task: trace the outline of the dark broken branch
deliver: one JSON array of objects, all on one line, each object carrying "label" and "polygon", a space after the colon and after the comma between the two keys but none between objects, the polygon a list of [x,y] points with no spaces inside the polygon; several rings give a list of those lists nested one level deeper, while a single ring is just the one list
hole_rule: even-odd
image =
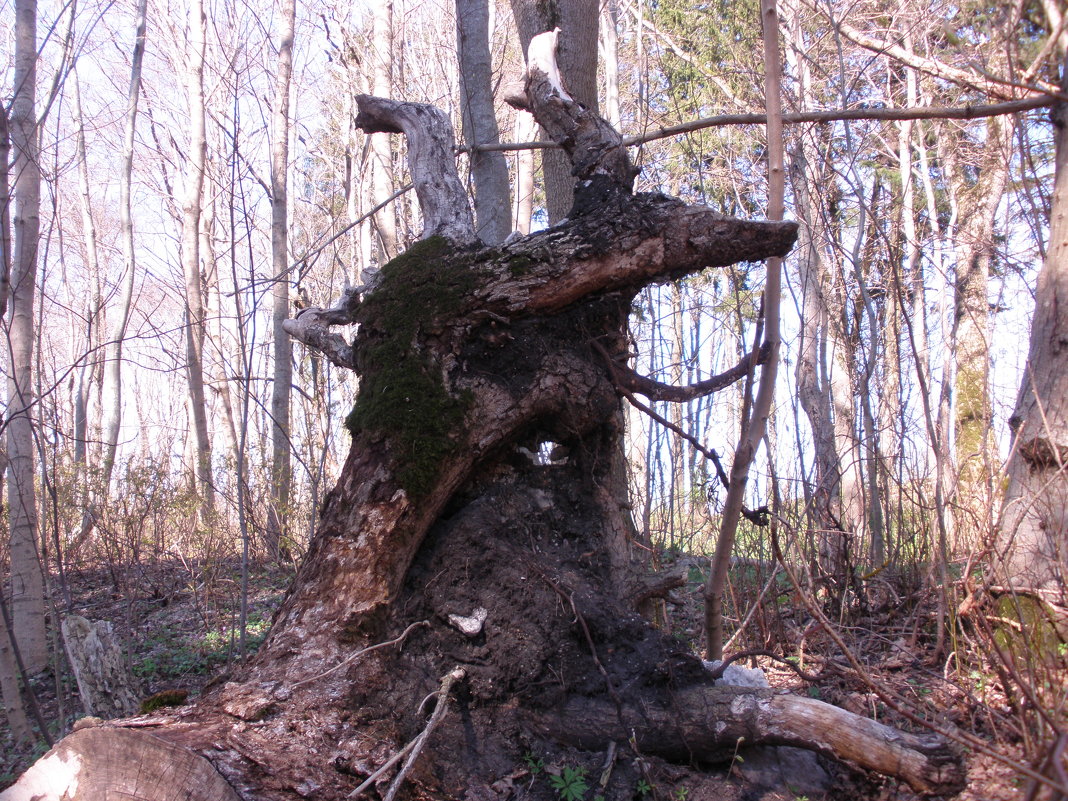
[{"label": "dark broken branch", "polygon": [[[684,386],[679,386],[663,383],[643,375],[624,365],[614,363],[617,378],[620,386],[656,401],[685,402],[714,393],[731,385],[745,377],[753,362],[753,354],[747,354],[737,365],[721,373],[699,382]],[[765,345],[756,358],[756,364],[762,364],[767,360],[768,350]]]},{"label": "dark broken branch", "polygon": [[[526,313],[554,312],[594,293],[636,289],[651,283],[671,280],[707,268],[786,255],[798,235],[796,222],[750,221],[722,216],[706,207],[692,206],[658,195],[637,195],[624,203],[602,202],[597,208],[600,213],[578,218],[569,225],[561,225],[507,246],[512,259],[536,260],[541,263],[513,283],[522,293],[514,298]],[[591,236],[605,244],[597,249],[589,244]],[[565,251],[570,241],[577,247]]]},{"label": "dark broken branch", "polygon": [[627,588],[626,594],[635,608],[649,599],[667,597],[671,591],[685,585],[688,574],[688,568],[684,565],[678,565],[670,569],[657,572],[650,572],[635,578]]},{"label": "dark broken branch", "polygon": [[436,107],[425,104],[394,101],[366,95],[356,95],[359,110],[355,125],[369,134],[380,132],[403,133],[408,141],[408,162],[424,221],[423,240],[437,234],[457,243],[467,243],[475,240],[473,220],[466,193],[456,171],[454,156],[455,146],[452,126],[446,114]]},{"label": "dark broken branch", "polygon": [[605,186],[630,194],[637,171],[631,163],[621,136],[608,122],[572,98],[564,88],[555,57],[558,29],[533,37],[528,48],[528,68],[523,92],[509,93],[505,99],[512,106],[532,112],[548,135],[566,151],[573,164],[572,172],[578,180],[576,188],[576,206],[580,205],[581,192],[592,185],[600,192]]},{"label": "dark broken branch", "polygon": [[[725,489],[729,489],[730,482],[721,462],[718,452],[705,446],[683,429],[660,415],[651,407],[636,399],[632,393],[621,383],[618,371],[618,365],[599,343],[593,342],[593,346],[600,354],[605,361],[612,376],[613,384],[623,397],[637,409],[691,444],[692,447],[711,461],[716,469],[718,478]],[[749,521],[760,527],[766,527],[768,523],[768,511],[767,506],[752,510],[742,505],[741,514]]]}]

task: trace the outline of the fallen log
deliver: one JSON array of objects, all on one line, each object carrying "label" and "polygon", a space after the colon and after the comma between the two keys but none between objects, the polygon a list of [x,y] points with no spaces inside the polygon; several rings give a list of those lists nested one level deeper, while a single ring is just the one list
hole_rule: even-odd
[{"label": "fallen log", "polygon": [[674,761],[729,762],[740,747],[759,745],[795,746],[824,754],[850,766],[901,779],[919,793],[948,796],[963,789],[966,775],[958,749],[936,733],[909,734],[818,700],[764,690],[730,687],[701,688],[690,687],[673,694],[670,705],[629,705],[620,710],[606,699],[572,698],[562,708],[534,717],[534,722],[544,734],[578,747],[595,749],[629,731],[639,751]]}]

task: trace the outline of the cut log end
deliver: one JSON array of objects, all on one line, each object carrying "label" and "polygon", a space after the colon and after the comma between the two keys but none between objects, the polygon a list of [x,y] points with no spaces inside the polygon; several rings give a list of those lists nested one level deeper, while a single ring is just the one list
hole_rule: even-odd
[{"label": "cut log end", "polygon": [[131,798],[159,801],[181,797],[190,801],[240,801],[239,796],[207,759],[186,748],[174,745],[145,732],[106,726],[79,729],[66,737],[25,772],[15,784],[0,794],[0,801],[97,801],[108,798]]}]

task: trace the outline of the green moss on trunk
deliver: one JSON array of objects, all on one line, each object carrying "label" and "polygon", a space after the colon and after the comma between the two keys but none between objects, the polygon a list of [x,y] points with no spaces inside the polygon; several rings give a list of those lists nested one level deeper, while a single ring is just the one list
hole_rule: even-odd
[{"label": "green moss on trunk", "polygon": [[427,334],[437,334],[462,311],[464,299],[475,285],[475,275],[449,242],[440,236],[421,241],[383,267],[375,290],[365,300],[356,314],[360,327],[355,344],[357,364],[362,377],[357,400],[345,423],[354,437],[363,432],[380,435],[388,441],[398,481],[412,498],[421,498],[431,491],[444,462],[454,450],[470,400],[465,394],[453,395],[446,386],[441,367],[427,345]]}]

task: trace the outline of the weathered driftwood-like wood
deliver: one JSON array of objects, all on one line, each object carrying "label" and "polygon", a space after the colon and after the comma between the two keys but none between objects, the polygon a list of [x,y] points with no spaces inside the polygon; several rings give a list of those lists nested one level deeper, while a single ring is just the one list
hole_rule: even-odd
[{"label": "weathered driftwood-like wood", "polygon": [[788,745],[814,750],[856,767],[903,779],[917,792],[949,796],[962,790],[966,778],[959,754],[942,737],[932,734],[912,735],[814,699],[747,688],[686,688],[662,706],[625,707],[620,715],[615,705],[605,700],[573,698],[563,708],[537,718],[537,723],[546,733],[577,746],[596,749],[608,740],[620,740],[633,731],[639,751],[672,759],[716,762],[730,760],[739,747],[755,745]]},{"label": "weathered driftwood-like wood", "polygon": [[64,644],[77,684],[86,715],[108,718],[114,718],[133,713],[139,705],[139,695],[127,668],[121,644],[108,621],[90,621],[78,615],[69,615],[62,620],[61,628]]},{"label": "weathered driftwood-like wood", "polygon": [[303,309],[292,319],[283,321],[282,326],[287,334],[324,355],[335,365],[348,369],[356,369],[351,345],[339,334],[330,331],[330,326],[347,325],[351,323],[350,295],[346,294],[339,302],[329,309],[322,309],[315,307]]},{"label": "weathered driftwood-like wood", "polygon": [[206,758],[145,732],[104,726],[80,729],[66,737],[22,775],[14,785],[0,794],[0,801],[100,801],[104,799],[142,799],[146,801],[239,801],[239,797]]},{"label": "weathered driftwood-like wood", "polygon": [[448,118],[440,109],[426,104],[388,100],[367,95],[357,95],[356,100],[359,110],[355,125],[369,134],[383,132],[404,133],[408,142],[408,162],[424,222],[421,238],[440,235],[454,242],[465,243],[475,240],[473,220],[465,191],[458,177],[454,159],[455,144],[452,127]]}]

